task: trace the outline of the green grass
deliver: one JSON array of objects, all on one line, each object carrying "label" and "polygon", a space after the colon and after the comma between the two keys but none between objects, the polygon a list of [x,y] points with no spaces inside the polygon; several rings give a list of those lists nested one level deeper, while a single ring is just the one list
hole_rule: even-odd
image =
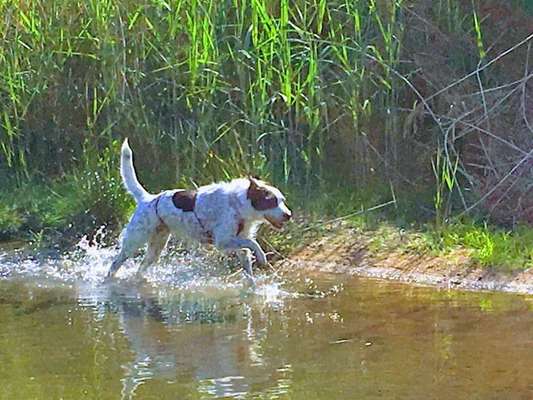
[{"label": "green grass", "polygon": [[446,251],[459,247],[469,250],[472,259],[482,266],[508,270],[525,269],[533,267],[533,230],[529,227],[521,226],[511,230],[488,226],[484,224],[468,223],[447,224],[440,232],[432,232],[427,234],[429,238],[428,243],[431,248],[438,251]]},{"label": "green grass", "polygon": [[[370,107],[378,110],[391,104],[392,91],[396,84],[387,68],[366,68],[368,52],[390,68],[397,63],[402,28],[400,0],[388,3],[309,0],[295,2],[184,0],[150,2],[93,0],[86,2],[34,0],[27,3],[5,1],[0,3],[0,29],[4,50],[0,58],[0,92],[3,96],[0,143],[5,165],[16,169],[20,178],[40,170],[56,174],[75,167],[83,156],[81,142],[90,141],[90,150],[97,154],[117,138],[129,136],[133,144],[146,150],[148,155],[161,161],[157,172],[157,180],[167,184],[175,182],[176,167],[181,177],[200,179],[207,174],[211,178],[225,178],[246,172],[275,176],[281,182],[315,183],[325,165],[327,137],[336,132],[335,119],[356,133]],[[53,157],[56,165],[51,169],[48,157]]]},{"label": "green grass", "polygon": [[115,144],[96,159],[75,170],[60,179],[49,181],[32,180],[21,185],[6,183],[10,191],[0,191],[0,225],[0,238],[6,239],[15,238],[31,239],[38,235],[58,240],[61,234],[67,233],[64,242],[68,243],[76,240],[77,235],[91,233],[102,225],[107,225],[111,229],[122,223],[133,208],[133,201],[123,188],[117,163],[110,159],[111,154],[119,150],[119,146]]},{"label": "green grass", "polygon": [[410,254],[427,254],[431,256],[444,257],[460,254],[469,258],[471,264],[479,267],[488,268],[504,272],[521,271],[533,267],[533,230],[526,226],[520,226],[514,229],[506,229],[472,221],[457,222],[444,225],[437,228],[433,225],[414,225],[408,228],[402,228],[392,225],[386,218],[369,229],[365,227],[365,232],[370,234],[369,249],[376,254],[399,251]]}]

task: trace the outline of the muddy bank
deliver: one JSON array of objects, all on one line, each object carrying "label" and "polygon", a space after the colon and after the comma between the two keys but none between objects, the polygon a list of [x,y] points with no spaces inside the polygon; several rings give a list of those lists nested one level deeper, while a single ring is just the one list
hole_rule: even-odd
[{"label": "muddy bank", "polygon": [[507,272],[494,268],[480,267],[469,256],[467,251],[458,249],[445,255],[434,255],[427,252],[421,253],[414,250],[407,250],[398,244],[390,243],[386,250],[375,249],[371,244],[371,234],[348,228],[338,227],[323,237],[292,252],[290,256],[279,263],[280,268],[285,269],[301,268],[309,270],[349,274],[393,280],[436,287],[469,290],[486,290],[529,294],[533,294],[533,270]]}]

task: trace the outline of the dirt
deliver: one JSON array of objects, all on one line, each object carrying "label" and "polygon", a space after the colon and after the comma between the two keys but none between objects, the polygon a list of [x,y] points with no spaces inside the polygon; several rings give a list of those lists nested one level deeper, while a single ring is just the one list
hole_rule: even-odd
[{"label": "dirt", "polygon": [[280,262],[280,268],[300,268],[309,270],[349,274],[386,279],[431,286],[468,290],[487,290],[529,294],[533,294],[533,269],[511,272],[478,266],[469,256],[466,250],[458,249],[441,256],[410,249],[399,242],[385,244],[386,250],[376,248],[372,244],[372,234],[345,227],[338,227],[319,239],[294,251],[289,257]]}]

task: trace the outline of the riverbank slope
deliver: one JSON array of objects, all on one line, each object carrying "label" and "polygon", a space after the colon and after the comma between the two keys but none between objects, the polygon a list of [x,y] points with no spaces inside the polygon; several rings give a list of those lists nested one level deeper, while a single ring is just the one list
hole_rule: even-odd
[{"label": "riverbank slope", "polygon": [[421,243],[421,233],[407,233],[390,227],[369,231],[340,223],[319,236],[294,249],[288,256],[275,265],[283,271],[296,268],[310,270],[348,274],[394,280],[415,284],[428,285],[446,289],[485,290],[533,294],[533,268],[526,266],[522,268],[511,268],[507,266],[483,266],[476,258],[472,249],[459,246],[439,252],[428,248]]}]

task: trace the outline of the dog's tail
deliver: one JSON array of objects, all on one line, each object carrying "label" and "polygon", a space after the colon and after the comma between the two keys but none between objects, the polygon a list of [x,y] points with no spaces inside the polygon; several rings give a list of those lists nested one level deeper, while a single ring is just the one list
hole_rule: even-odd
[{"label": "dog's tail", "polygon": [[126,188],[131,194],[134,198],[137,203],[150,200],[152,196],[147,192],[139,182],[137,178],[133,163],[133,157],[131,149],[128,143],[128,139],[126,138],[122,146],[121,153],[121,159],[120,170],[123,181]]}]

